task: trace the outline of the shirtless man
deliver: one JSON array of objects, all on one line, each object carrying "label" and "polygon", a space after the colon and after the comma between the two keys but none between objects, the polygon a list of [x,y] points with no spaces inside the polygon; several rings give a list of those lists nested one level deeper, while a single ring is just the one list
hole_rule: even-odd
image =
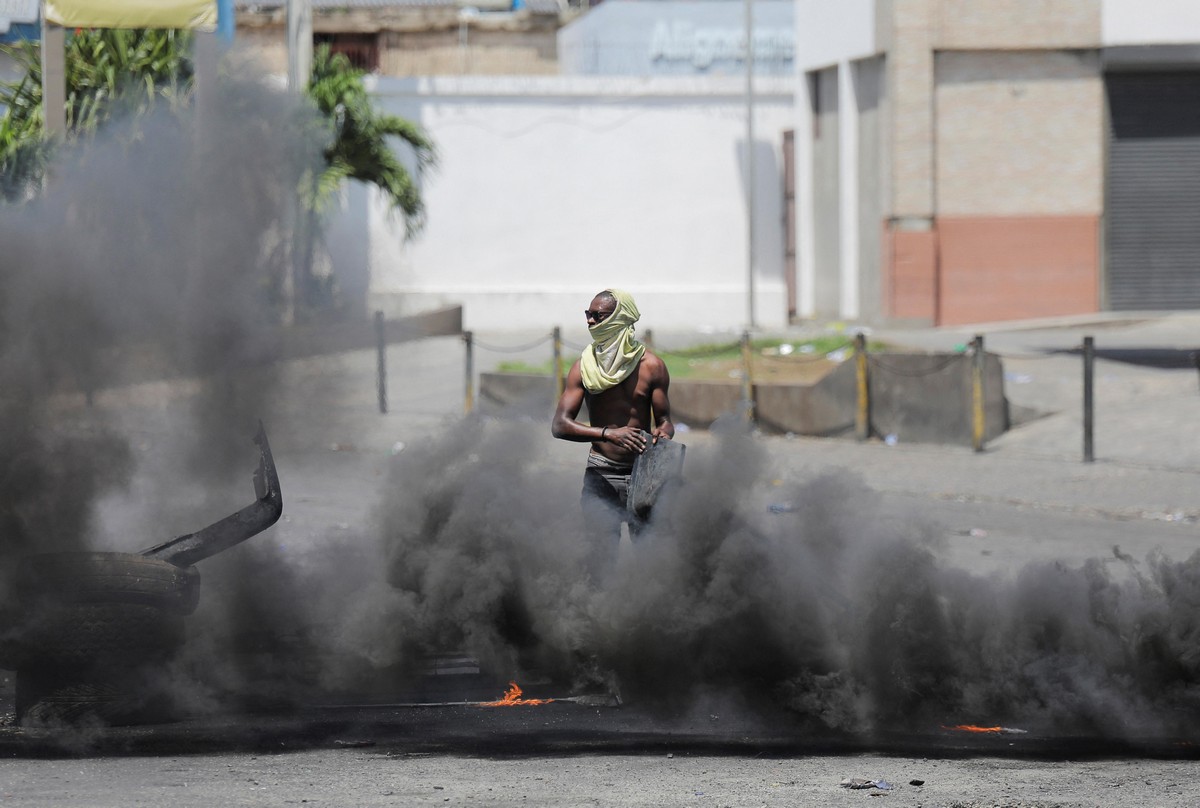
[{"label": "shirtless man", "polygon": [[[615,565],[622,521],[629,521],[631,538],[636,539],[642,524],[626,511],[626,499],[634,459],[652,442],[674,438],[668,395],[669,375],[664,362],[633,337],[634,325],[641,316],[631,296],[620,289],[608,289],[596,295],[585,314],[593,341],[570,369],[552,423],[552,434],[559,439],[591,443],[581,498],[586,529],[590,544],[588,550],[589,572],[597,583],[607,578]],[[590,425],[577,420],[582,406],[586,401]]]}]

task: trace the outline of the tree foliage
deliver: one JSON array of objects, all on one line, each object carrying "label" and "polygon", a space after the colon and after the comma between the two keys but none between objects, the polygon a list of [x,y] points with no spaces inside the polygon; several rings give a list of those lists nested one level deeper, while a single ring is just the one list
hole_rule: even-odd
[{"label": "tree foliage", "polygon": [[[435,146],[420,127],[404,118],[379,111],[367,91],[363,71],[353,67],[346,55],[333,53],[326,44],[315,51],[308,96],[333,128],[333,139],[325,151],[326,167],[314,180],[310,203],[318,210],[326,206],[346,179],[356,179],[374,185],[382,190],[393,207],[404,214],[407,233],[411,236],[420,230],[424,223],[425,210],[418,182],[419,174],[436,164]],[[393,139],[398,139],[412,156],[416,177],[392,146]]]},{"label": "tree foliage", "polygon": [[[68,138],[96,132],[106,121],[119,116],[144,114],[163,101],[178,109],[187,103],[193,84],[190,32],[165,29],[80,29],[67,37],[65,61],[66,117]],[[43,110],[41,44],[25,41],[1,48],[16,64],[22,76],[13,82],[0,82],[0,104],[6,108],[0,123],[0,195],[9,200],[26,197],[39,185],[55,143],[46,136]]]}]

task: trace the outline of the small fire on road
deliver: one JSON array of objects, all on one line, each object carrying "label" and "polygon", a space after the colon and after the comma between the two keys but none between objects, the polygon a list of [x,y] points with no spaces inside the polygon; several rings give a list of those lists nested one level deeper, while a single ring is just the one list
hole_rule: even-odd
[{"label": "small fire on road", "polygon": [[509,682],[509,688],[501,700],[481,703],[480,706],[489,707],[524,706],[533,706],[551,703],[555,699],[528,699],[522,698],[523,692],[516,682]]},{"label": "small fire on road", "polygon": [[962,724],[964,725],[948,726],[942,725],[942,729],[954,731],[982,734],[1027,734],[1027,731],[1019,729],[1000,726],[994,726],[988,727]]}]

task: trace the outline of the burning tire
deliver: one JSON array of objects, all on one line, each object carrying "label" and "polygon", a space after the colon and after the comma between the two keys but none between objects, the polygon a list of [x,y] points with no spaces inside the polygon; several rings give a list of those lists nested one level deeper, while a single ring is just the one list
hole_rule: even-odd
[{"label": "burning tire", "polygon": [[124,724],[171,720],[169,701],[162,696],[163,665],[182,645],[184,634],[183,618],[194,611],[199,601],[199,574],[193,565],[264,530],[278,520],[282,512],[282,496],[270,448],[261,425],[254,439],[261,453],[254,481],[256,502],[196,532],[182,535],[137,554],[98,552],[47,554],[26,557],[18,571],[16,589],[20,608],[12,614],[0,615],[0,667],[17,671],[17,719],[23,724],[85,723]]},{"label": "burning tire", "polygon": [[122,724],[169,720],[160,699],[147,695],[154,690],[135,684],[147,678],[142,672],[162,663],[174,655],[184,641],[184,616],[195,610],[199,597],[199,574],[194,567],[181,568],[167,562],[124,553],[81,552],[37,555],[23,559],[16,584],[22,615],[0,641],[0,666],[17,671],[17,717],[23,724],[41,725],[91,723]]},{"label": "burning tire", "polygon": [[34,669],[17,672],[17,712],[23,726],[98,725],[123,725],[167,722],[174,719],[170,703],[148,671],[93,672],[85,678],[61,671]]},{"label": "burning tire", "polygon": [[45,603],[13,631],[3,647],[3,656],[0,660],[6,667],[21,670],[31,666],[73,669],[95,666],[139,664],[167,659],[181,646],[184,636],[183,618],[152,606],[124,603]]},{"label": "burning tire", "polygon": [[18,577],[18,595],[25,604],[47,598],[61,602],[80,603],[113,603],[136,604],[158,608],[177,615],[191,614],[198,604],[200,577],[195,567],[179,567],[164,561],[126,553],[76,552],[36,555],[24,559]]}]

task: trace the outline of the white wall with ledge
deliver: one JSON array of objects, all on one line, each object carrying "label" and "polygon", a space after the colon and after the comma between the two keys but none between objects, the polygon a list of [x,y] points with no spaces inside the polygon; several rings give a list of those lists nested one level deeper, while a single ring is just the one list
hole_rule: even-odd
[{"label": "white wall with ledge", "polygon": [[[594,293],[608,285],[629,289],[641,307],[645,328],[737,330],[747,324],[748,233],[744,176],[747,109],[744,78],[464,77],[372,80],[370,89],[383,108],[422,124],[438,147],[440,164],[423,185],[429,220],[423,233],[406,244],[402,226],[376,198],[369,207],[370,306],[396,315],[461,303],[467,330],[531,330],[582,322],[582,312]],[[759,326],[783,326],[788,318],[783,256],[782,138],[794,121],[794,83],[788,76],[755,79],[756,319]]]}]

